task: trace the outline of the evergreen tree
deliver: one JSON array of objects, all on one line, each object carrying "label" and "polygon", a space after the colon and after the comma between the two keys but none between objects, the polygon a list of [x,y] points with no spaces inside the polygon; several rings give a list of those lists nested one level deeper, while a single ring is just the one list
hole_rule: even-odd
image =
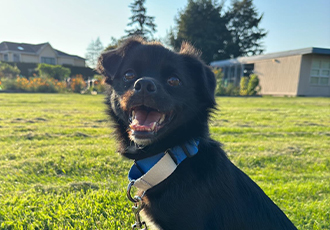
[{"label": "evergreen tree", "polygon": [[267,34],[264,29],[259,28],[259,24],[263,17],[262,13],[259,17],[257,11],[253,4],[253,0],[233,0],[232,5],[230,9],[226,15],[228,22],[227,28],[229,29],[231,35],[231,39],[229,40],[226,48],[226,52],[232,57],[244,56],[248,56],[255,55],[263,53],[264,50],[261,41]]},{"label": "evergreen tree", "polygon": [[262,19],[263,15],[259,16],[257,11],[253,5],[252,0],[233,0],[231,7],[228,11],[223,13],[223,1],[221,5],[215,0],[188,0],[188,4],[183,11],[181,11],[176,19],[176,27],[170,30],[169,37],[169,43],[176,49],[180,48],[182,41],[187,41],[193,44],[194,46],[202,51],[202,59],[207,63],[216,60],[226,59],[241,56],[253,55],[262,53],[263,49],[261,41],[267,34],[264,29],[259,28],[259,24]]},{"label": "evergreen tree", "polygon": [[180,48],[182,41],[187,41],[193,44],[198,49],[202,51],[202,59],[207,63],[216,60],[228,58],[224,52],[226,43],[224,42],[228,40],[229,33],[226,27],[227,22],[225,17],[220,14],[224,5],[216,3],[218,1],[204,0],[189,0],[185,9],[181,11],[176,19],[176,28],[171,30],[169,34],[169,43],[177,50]]},{"label": "evergreen tree", "polygon": [[98,58],[99,57],[101,53],[104,49],[102,42],[101,42],[99,37],[94,41],[93,39],[87,48],[87,52],[85,56],[87,60],[87,65],[93,68],[96,66]]},{"label": "evergreen tree", "polygon": [[127,33],[127,37],[137,35],[147,39],[148,39],[150,35],[152,39],[153,33],[156,32],[156,26],[154,23],[154,17],[148,16],[146,14],[146,9],[144,5],[145,1],[146,0],[136,0],[131,4],[129,6],[131,9],[132,15],[129,19],[132,21],[126,25],[131,27],[134,25],[138,25],[133,28],[125,31]]}]

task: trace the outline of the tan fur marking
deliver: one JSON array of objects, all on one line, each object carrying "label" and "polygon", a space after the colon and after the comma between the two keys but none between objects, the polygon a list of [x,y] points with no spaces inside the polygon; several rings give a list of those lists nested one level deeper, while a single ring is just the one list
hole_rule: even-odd
[{"label": "tan fur marking", "polygon": [[127,104],[129,100],[133,94],[135,92],[132,90],[127,91],[122,97],[121,95],[121,98],[120,102],[121,108],[125,111],[127,111]]}]

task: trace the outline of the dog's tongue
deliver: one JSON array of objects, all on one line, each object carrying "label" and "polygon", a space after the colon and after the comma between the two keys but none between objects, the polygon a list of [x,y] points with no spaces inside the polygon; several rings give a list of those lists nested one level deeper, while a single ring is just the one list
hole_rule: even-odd
[{"label": "dog's tongue", "polygon": [[144,126],[148,126],[153,125],[154,122],[158,122],[160,119],[162,115],[162,114],[156,111],[148,111],[144,110],[140,109],[142,110],[136,110],[135,113],[135,117],[132,123],[132,125]]}]

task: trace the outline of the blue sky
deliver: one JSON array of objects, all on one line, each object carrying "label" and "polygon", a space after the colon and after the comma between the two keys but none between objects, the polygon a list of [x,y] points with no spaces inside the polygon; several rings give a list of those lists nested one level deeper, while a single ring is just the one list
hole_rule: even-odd
[{"label": "blue sky", "polygon": [[[6,41],[30,43],[34,44],[48,42],[55,48],[68,53],[85,57],[86,49],[90,42],[99,36],[104,46],[109,45],[111,36],[118,38],[124,35],[124,31],[131,15],[129,5],[133,0],[58,0],[54,1],[46,0],[0,0],[0,42]],[[330,48],[330,0],[253,0],[259,13],[264,13],[264,18],[260,26],[268,31],[268,35],[263,41],[267,53],[310,47]],[[147,14],[155,17],[155,22],[158,30],[155,37],[165,37],[170,28],[176,25],[174,19],[180,9],[186,6],[188,0],[146,0]],[[231,2],[228,0],[226,6]]]}]

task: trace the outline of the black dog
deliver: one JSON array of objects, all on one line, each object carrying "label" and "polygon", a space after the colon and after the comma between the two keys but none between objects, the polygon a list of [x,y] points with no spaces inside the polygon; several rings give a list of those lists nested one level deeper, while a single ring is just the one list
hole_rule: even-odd
[{"label": "black dog", "polygon": [[[247,229],[264,230],[296,229],[287,217],[251,179],[230,162],[220,145],[209,137],[208,122],[210,112],[214,109],[216,104],[214,94],[216,82],[212,71],[199,60],[199,55],[193,47],[184,42],[179,53],[172,52],[158,43],[149,43],[139,38],[133,38],[125,41],[118,49],[101,54],[97,70],[106,76],[106,82],[111,86],[107,99],[109,111],[121,144],[120,151],[124,157],[136,160],[131,170],[130,175],[144,192],[142,199],[145,205],[144,211],[155,224],[165,230],[193,229],[200,230],[204,229],[243,230]],[[166,158],[165,163],[157,163]],[[143,174],[149,174],[147,178]]]}]

